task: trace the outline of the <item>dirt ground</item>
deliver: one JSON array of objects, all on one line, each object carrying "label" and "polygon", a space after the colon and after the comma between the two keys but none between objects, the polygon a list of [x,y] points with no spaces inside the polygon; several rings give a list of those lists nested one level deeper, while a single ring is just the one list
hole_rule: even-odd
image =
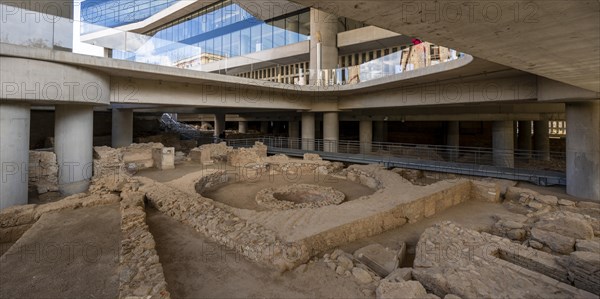
[{"label": "dirt ground", "polygon": [[345,194],[345,201],[350,201],[373,193],[375,191],[363,185],[342,179],[338,179],[330,176],[315,178],[315,175],[304,175],[292,180],[288,179],[282,175],[276,175],[272,176],[264,176],[255,181],[249,182],[243,182],[235,181],[226,185],[219,186],[205,191],[202,195],[236,208],[258,210],[263,209],[256,204],[255,197],[257,192],[263,189],[273,187],[278,187],[291,184],[312,184],[322,186],[331,187]]},{"label": "dirt ground", "polygon": [[169,290],[173,298],[365,298],[359,285],[349,278],[336,276],[334,272],[323,264],[315,263],[306,268],[306,272],[296,271],[289,271],[282,274],[276,273],[229,251],[220,249],[217,244],[209,241],[203,235],[159,212],[149,209],[147,221],[157,243],[157,250],[163,267]]},{"label": "dirt ground", "polygon": [[0,259],[0,298],[118,298],[118,257],[120,241],[120,214],[118,205],[106,206],[80,209],[46,214],[13,245]]}]

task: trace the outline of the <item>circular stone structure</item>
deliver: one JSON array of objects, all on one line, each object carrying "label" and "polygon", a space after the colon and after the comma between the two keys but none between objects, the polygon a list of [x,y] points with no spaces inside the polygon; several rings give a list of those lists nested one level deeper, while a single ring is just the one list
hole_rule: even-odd
[{"label": "circular stone structure", "polygon": [[336,205],[342,203],[346,196],[341,192],[334,189],[334,188],[308,184],[294,184],[280,187],[267,188],[259,191],[256,196],[255,200],[259,206],[270,209],[283,210],[288,209],[311,208],[316,208],[331,205]]}]

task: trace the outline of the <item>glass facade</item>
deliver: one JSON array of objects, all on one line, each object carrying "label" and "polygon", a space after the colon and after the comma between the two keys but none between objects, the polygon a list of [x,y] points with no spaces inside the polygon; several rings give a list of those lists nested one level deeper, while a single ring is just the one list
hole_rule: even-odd
[{"label": "glass facade", "polygon": [[[141,21],[157,13],[179,1],[180,0],[86,0],[81,3],[81,20],[85,23],[93,24],[104,27],[116,27]],[[92,26],[82,26],[82,33],[87,33],[91,32],[92,28],[100,28]]]},{"label": "glass facade", "polygon": [[[113,58],[152,63],[160,61],[160,64],[169,64],[180,67],[187,68],[200,64],[221,60],[228,57],[234,57],[288,45],[308,40],[310,33],[310,10],[307,8],[265,21],[257,18],[237,4],[230,0],[226,0],[218,2],[145,33],[150,38],[144,46],[129,51],[113,50]],[[108,25],[117,22],[109,18],[102,22]],[[169,4],[171,1],[159,1],[165,5]],[[134,1],[140,3],[146,1]]]}]

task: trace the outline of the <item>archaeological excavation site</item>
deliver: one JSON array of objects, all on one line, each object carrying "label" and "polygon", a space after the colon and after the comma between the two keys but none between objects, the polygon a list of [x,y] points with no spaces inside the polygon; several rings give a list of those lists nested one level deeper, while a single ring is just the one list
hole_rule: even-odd
[{"label": "archaeological excavation site", "polygon": [[30,188],[38,194],[37,203],[6,208],[0,212],[2,298],[38,298],[61,297],[94,298],[213,298],[252,297],[287,298],[597,298],[600,291],[600,204],[576,199],[552,188],[523,187],[518,182],[387,167],[378,164],[358,165],[324,160],[318,154],[307,153],[300,157],[268,154],[268,147],[257,140],[252,146],[235,148],[224,142],[183,149],[189,141],[176,142],[177,151],[160,143],[141,143],[115,149],[107,146],[94,147],[93,166],[94,175],[88,191],[65,197],[58,193],[55,156],[53,152],[30,151],[30,159],[38,162],[43,172],[30,177]]},{"label": "archaeological excavation site", "polygon": [[82,298],[157,299],[179,298],[494,299],[600,299],[600,0],[202,0],[0,0],[0,299]]}]

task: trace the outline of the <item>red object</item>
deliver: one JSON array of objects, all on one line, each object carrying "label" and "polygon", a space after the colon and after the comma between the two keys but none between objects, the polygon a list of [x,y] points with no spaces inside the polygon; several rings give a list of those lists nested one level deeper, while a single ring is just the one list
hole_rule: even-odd
[{"label": "red object", "polygon": [[412,39],[412,43],[415,45],[421,44],[423,42],[419,39],[418,39],[414,38],[416,39]]}]

